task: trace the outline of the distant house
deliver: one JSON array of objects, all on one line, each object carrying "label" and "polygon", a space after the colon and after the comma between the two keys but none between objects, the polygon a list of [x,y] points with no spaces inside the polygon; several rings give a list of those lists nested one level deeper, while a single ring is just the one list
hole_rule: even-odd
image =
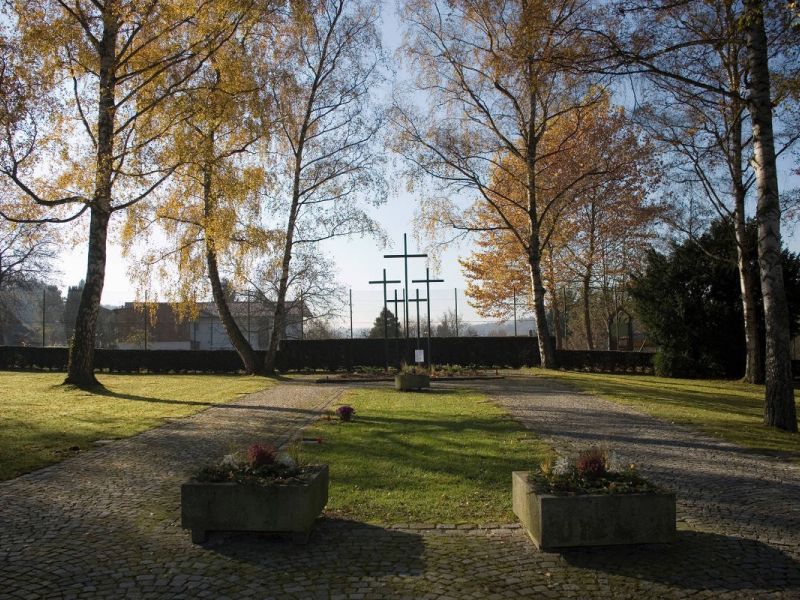
[{"label": "distant house", "polygon": [[[233,348],[213,302],[198,303],[198,312],[195,318],[182,319],[170,303],[150,304],[146,313],[141,304],[127,303],[114,311],[118,338],[117,347],[121,349],[169,349],[224,350]],[[257,302],[235,301],[229,303],[229,308],[241,331],[255,349],[262,350],[267,348],[273,326],[274,302]],[[302,326],[299,307],[290,308],[287,326],[283,338],[296,339],[302,337]]]}]

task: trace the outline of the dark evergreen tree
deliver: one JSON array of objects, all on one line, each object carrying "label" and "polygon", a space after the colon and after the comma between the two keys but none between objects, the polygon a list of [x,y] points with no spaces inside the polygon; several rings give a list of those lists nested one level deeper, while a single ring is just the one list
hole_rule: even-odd
[{"label": "dark evergreen tree", "polygon": [[[633,279],[630,289],[638,315],[647,328],[652,338],[661,347],[656,359],[656,373],[669,376],[702,377],[740,377],[744,374],[746,352],[742,311],[736,261],[737,257],[733,226],[728,220],[716,221],[698,241],[688,240],[681,244],[674,244],[670,253],[666,255],[653,250],[649,252],[644,273]],[[791,318],[792,335],[798,331],[797,317],[800,313],[800,257],[784,249],[782,253],[783,272]],[[748,225],[748,243],[752,245],[754,257],[757,240],[755,223]],[[763,309],[759,315],[761,344],[764,336]],[[758,277],[758,263],[752,260],[751,268]],[[759,294],[758,307],[763,306]]]},{"label": "dark evergreen tree", "polygon": [[384,338],[384,313],[386,317],[386,326],[389,338],[396,337],[398,336],[398,332],[402,332],[402,327],[396,316],[389,309],[382,309],[378,316],[377,316],[371,329],[368,335],[369,338]]}]

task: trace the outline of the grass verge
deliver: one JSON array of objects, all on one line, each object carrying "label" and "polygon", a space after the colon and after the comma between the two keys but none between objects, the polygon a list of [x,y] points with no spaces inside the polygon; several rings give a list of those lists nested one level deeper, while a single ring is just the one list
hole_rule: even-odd
[{"label": "grass verge", "polygon": [[622,404],[634,407],[642,412],[667,421],[693,427],[705,433],[762,453],[782,456],[800,462],[800,435],[788,433],[763,425],[764,387],[735,381],[717,380],[696,380],[664,378],[650,376],[585,373],[531,369],[533,375],[555,379],[576,389]]},{"label": "grass verge", "polygon": [[241,394],[253,392],[272,385],[272,380],[256,377],[200,375],[102,375],[105,390],[89,392],[61,384],[64,378],[62,373],[0,372],[0,480],[6,480],[75,454],[75,448],[88,449],[95,440],[127,437],[159,425],[168,419],[191,415],[215,404],[230,400]]},{"label": "grass verge", "polygon": [[328,510],[339,516],[369,522],[396,523],[473,523],[508,522],[515,520],[511,508],[511,471],[529,469],[537,465],[550,450],[483,395],[464,390],[405,393],[382,389],[350,390],[338,403],[352,405],[356,411],[353,422],[343,423],[336,418],[318,421],[305,435],[323,438],[323,444],[303,447],[303,458],[313,463],[329,463],[331,476]]}]

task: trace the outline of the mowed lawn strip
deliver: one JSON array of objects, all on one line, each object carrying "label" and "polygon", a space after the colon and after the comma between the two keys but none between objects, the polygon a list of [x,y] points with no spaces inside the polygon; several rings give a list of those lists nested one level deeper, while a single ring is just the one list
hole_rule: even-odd
[{"label": "mowed lawn strip", "polygon": [[800,435],[785,432],[763,425],[764,387],[737,381],[719,380],[698,380],[663,378],[650,376],[598,374],[530,369],[533,375],[555,379],[578,390],[629,406],[663,420],[693,427],[702,432],[763,453],[782,455],[800,462]]},{"label": "mowed lawn strip", "polygon": [[470,523],[511,522],[515,520],[511,508],[511,472],[536,467],[550,450],[483,395],[465,390],[451,391],[437,390],[425,393],[402,393],[384,389],[350,390],[336,403],[352,405],[357,410],[351,423],[340,422],[336,416],[318,421],[305,435],[322,438],[322,445],[303,446],[302,457],[311,463],[328,463],[330,470],[329,511],[338,516],[375,523]]},{"label": "mowed lawn strip", "polygon": [[273,384],[272,380],[257,377],[202,375],[117,375],[105,374],[98,376],[106,389],[93,393],[62,384],[65,374],[59,373],[0,372],[0,480],[6,480],[75,454],[70,448],[78,447],[83,450],[92,447],[92,441],[130,436],[162,424],[165,420],[194,414],[213,405],[231,400],[242,394],[258,391]]}]

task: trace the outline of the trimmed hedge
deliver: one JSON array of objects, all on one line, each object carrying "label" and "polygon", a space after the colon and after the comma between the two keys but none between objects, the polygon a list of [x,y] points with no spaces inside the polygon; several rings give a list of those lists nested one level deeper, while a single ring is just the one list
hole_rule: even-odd
[{"label": "trimmed hedge", "polygon": [[[348,370],[356,366],[381,367],[387,365],[397,367],[404,362],[413,365],[417,339],[381,339],[359,338],[355,339],[310,340],[287,340],[282,342],[278,356],[278,367],[282,370],[311,369]],[[461,337],[457,338],[431,338],[431,351],[434,364],[456,364],[464,366],[517,368],[539,364],[539,354],[536,338],[526,337]],[[420,345],[427,357],[427,339],[422,339]]]},{"label": "trimmed hedge", "polygon": [[[283,340],[277,359],[279,371],[308,369],[323,370],[349,370],[356,366],[383,367],[388,359],[389,366],[399,366],[402,362],[413,363],[416,340],[392,339],[361,339],[308,340]],[[122,350],[96,349],[95,364],[99,371],[130,373],[144,371],[156,373],[185,372],[231,373],[241,372],[242,363],[233,350]],[[460,338],[431,338],[434,363],[493,368],[534,366],[540,364],[537,340],[531,337],[464,337]],[[616,373],[652,373],[652,353],[609,351],[581,351],[563,350],[556,353],[560,366],[564,369]],[[0,369],[33,369],[66,371],[68,349],[61,347],[6,347],[0,347]],[[427,351],[427,340],[422,340],[422,347]],[[258,352],[262,361],[265,352]]]},{"label": "trimmed hedge", "polygon": [[[193,350],[127,350],[95,349],[95,368],[99,371],[134,373],[144,371],[156,373],[179,373],[196,372],[219,373],[235,373],[241,371],[242,363],[236,352],[225,350],[213,351]],[[17,347],[1,346],[0,351],[0,369],[35,369],[59,371],[67,371],[68,349],[64,347]]]}]

